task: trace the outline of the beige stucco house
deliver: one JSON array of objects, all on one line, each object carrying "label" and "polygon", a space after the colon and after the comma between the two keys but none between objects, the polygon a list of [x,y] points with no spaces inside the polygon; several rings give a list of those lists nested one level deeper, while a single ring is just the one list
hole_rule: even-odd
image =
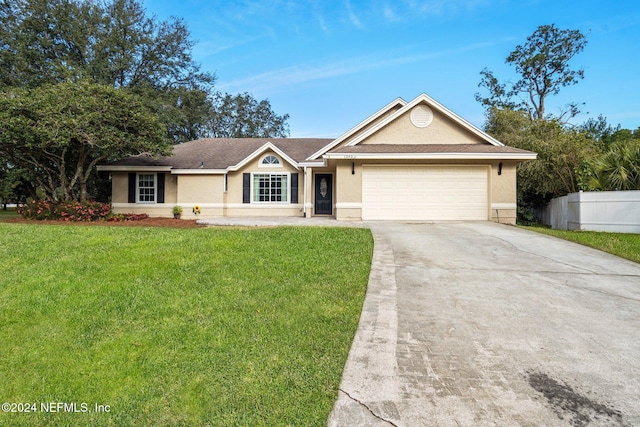
[{"label": "beige stucco house", "polygon": [[410,102],[398,98],[336,139],[269,139],[200,139],[175,146],[172,156],[155,159],[146,155],[131,157],[97,168],[111,173],[113,210],[117,212],[147,213],[151,216],[172,217],[172,206],[179,205],[184,208],[183,218],[193,218],[192,207],[196,205],[201,208],[200,218],[227,216],[332,216],[339,220],[488,220],[514,224],[516,215],[516,167],[518,163],[536,157],[535,153],[506,146],[471,124],[423,93]]}]

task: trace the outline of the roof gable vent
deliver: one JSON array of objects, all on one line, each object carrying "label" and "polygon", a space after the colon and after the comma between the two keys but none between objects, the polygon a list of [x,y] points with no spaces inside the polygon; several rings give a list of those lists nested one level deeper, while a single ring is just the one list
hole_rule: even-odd
[{"label": "roof gable vent", "polygon": [[429,126],[433,119],[433,112],[428,106],[424,105],[418,105],[412,109],[410,115],[412,124],[419,128],[423,128]]}]

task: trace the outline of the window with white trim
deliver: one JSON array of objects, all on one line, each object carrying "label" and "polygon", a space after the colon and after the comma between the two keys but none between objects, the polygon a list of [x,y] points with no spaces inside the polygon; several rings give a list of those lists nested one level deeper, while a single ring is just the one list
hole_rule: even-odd
[{"label": "window with white trim", "polygon": [[156,174],[147,174],[139,173],[137,176],[137,202],[142,203],[156,203]]},{"label": "window with white trim", "polygon": [[253,174],[253,202],[280,202],[284,203],[288,202],[289,197],[288,196],[288,182],[289,174]]},{"label": "window with white trim", "polygon": [[262,160],[260,164],[260,166],[272,167],[276,166],[280,166],[280,160],[275,156],[270,154],[270,155],[265,156]]}]

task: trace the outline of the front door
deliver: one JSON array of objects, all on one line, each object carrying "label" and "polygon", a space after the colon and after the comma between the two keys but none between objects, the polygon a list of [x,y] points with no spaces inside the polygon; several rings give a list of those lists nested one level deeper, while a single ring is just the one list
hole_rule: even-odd
[{"label": "front door", "polygon": [[332,215],[332,174],[315,174],[315,215]]}]

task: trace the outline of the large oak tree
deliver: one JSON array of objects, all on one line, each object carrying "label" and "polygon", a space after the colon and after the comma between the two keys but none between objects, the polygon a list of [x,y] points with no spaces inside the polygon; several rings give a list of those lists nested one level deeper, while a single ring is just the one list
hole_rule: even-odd
[{"label": "large oak tree", "polygon": [[87,184],[96,164],[144,152],[156,155],[169,155],[171,146],[163,125],[143,104],[139,97],[120,89],[88,82],[74,83],[47,84],[35,88],[6,90],[0,96],[0,158],[5,158],[14,167],[28,170],[32,183],[43,191],[47,198],[58,200],[83,200],[87,198]]},{"label": "large oak tree", "polygon": [[[211,136],[288,136],[287,115],[277,116],[266,101],[257,102],[249,93],[234,98],[251,108],[240,108],[240,103],[218,102],[228,96],[219,94],[214,90],[215,74],[202,71],[191,55],[194,42],[184,21],[178,17],[162,21],[147,15],[140,0],[0,0],[0,91],[4,91],[3,107],[22,112],[14,118],[4,110],[2,116],[10,122],[1,123],[0,160],[4,170],[12,170],[19,165],[27,165],[32,187],[41,186],[52,197],[57,190],[59,197],[84,197],[91,167],[108,156],[115,157],[138,152],[145,134],[134,135],[135,126],[127,128],[132,145],[126,150],[123,146],[99,143],[101,147],[112,152],[81,151],[69,147],[77,142],[88,143],[80,135],[90,135],[99,126],[97,114],[83,131],[86,115],[95,113],[99,104],[111,102],[123,107],[122,99],[136,99],[131,107],[118,112],[114,110],[105,111],[103,127],[109,130],[120,119],[130,124],[126,114],[135,111],[147,119],[153,114],[169,139],[175,143]],[[164,150],[166,140],[160,141],[155,134],[146,144],[158,143],[158,148],[148,147],[151,152]],[[60,109],[59,121],[55,122],[43,99],[47,96],[55,102],[48,106],[51,110]],[[28,144],[41,145],[46,143],[47,149],[38,157]],[[74,137],[55,133],[56,126],[76,132]],[[76,107],[64,106],[62,94],[77,103]],[[48,117],[47,121],[37,124],[30,113]],[[25,139],[22,143],[17,137],[22,123]],[[81,165],[80,169],[74,166],[72,175],[68,174],[72,163]],[[65,167],[55,176],[54,167]],[[49,132],[44,125],[54,126]],[[71,111],[78,111],[74,119]]]}]

